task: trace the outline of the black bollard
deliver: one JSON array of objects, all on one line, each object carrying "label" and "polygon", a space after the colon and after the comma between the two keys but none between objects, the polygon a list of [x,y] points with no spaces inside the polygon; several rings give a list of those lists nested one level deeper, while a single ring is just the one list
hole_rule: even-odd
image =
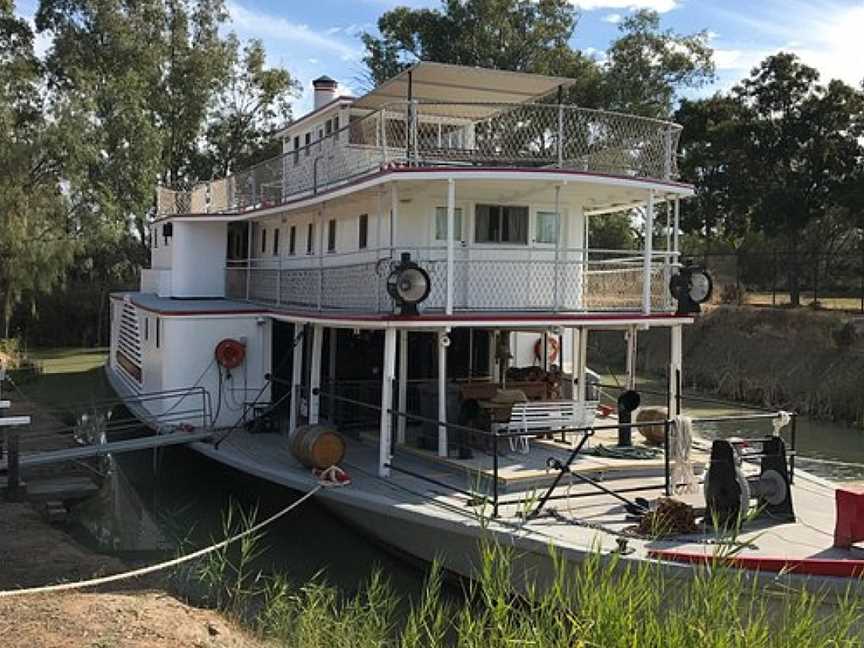
[{"label": "black bollard", "polygon": [[641,400],[639,395],[636,391],[628,390],[621,393],[617,400],[618,416],[618,421],[619,425],[625,425],[628,427],[619,427],[618,434],[618,447],[628,447],[632,446],[632,428],[628,426],[632,421],[632,412],[638,408]]}]

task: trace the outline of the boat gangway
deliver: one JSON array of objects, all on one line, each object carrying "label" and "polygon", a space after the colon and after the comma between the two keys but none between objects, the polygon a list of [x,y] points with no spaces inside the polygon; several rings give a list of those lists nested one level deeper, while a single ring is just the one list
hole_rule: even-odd
[{"label": "boat gangway", "polygon": [[[73,425],[55,425],[50,408],[34,409],[31,416],[0,416],[0,431],[3,435],[0,451],[0,475],[5,476],[7,495],[16,492],[22,483],[21,470],[124,453],[181,445],[206,440],[212,436],[210,395],[202,386],[139,394],[124,400],[115,398],[86,403]],[[14,403],[2,400],[0,410],[9,410]],[[47,423],[39,419],[42,413],[49,414]]]}]

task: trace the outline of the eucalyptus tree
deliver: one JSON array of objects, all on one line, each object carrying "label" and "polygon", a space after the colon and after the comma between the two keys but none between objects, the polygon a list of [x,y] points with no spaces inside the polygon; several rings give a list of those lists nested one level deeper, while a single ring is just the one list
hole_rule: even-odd
[{"label": "eucalyptus tree", "polygon": [[3,322],[2,335],[8,338],[14,306],[25,297],[32,305],[37,294],[50,290],[59,283],[72,258],[73,246],[67,231],[67,203],[62,195],[60,170],[63,162],[57,129],[44,117],[41,90],[43,69],[33,50],[33,32],[25,21],[15,16],[13,3],[9,0],[0,0],[0,304]]},{"label": "eucalyptus tree", "polygon": [[752,221],[756,230],[777,241],[784,248],[789,292],[792,305],[799,305],[804,261],[819,262],[811,254],[822,254],[827,251],[826,245],[849,228],[836,218],[836,213],[853,207],[848,199],[861,179],[860,171],[864,152],[861,137],[862,94],[839,80],[833,80],[826,86],[819,84],[819,72],[801,62],[794,54],[782,52],[767,58],[733,90],[733,96],[753,112],[753,119],[744,128],[747,141],[742,163],[750,185]]}]

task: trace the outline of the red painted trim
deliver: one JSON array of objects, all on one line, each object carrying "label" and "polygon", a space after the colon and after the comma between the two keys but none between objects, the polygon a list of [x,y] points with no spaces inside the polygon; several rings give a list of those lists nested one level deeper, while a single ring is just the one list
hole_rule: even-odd
[{"label": "red painted trim", "polygon": [[864,575],[864,560],[820,559],[813,558],[791,559],[749,556],[736,556],[725,558],[719,558],[712,555],[672,550],[649,550],[648,555],[653,558],[689,564],[714,564],[718,562],[730,566],[748,570],[775,573],[793,573],[799,575],[806,575],[840,577],[855,577]]},{"label": "red painted trim", "polygon": [[435,166],[433,167],[399,167],[382,169],[359,177],[343,184],[321,191],[314,195],[309,195],[240,212],[189,213],[183,214],[173,214],[155,218],[151,223],[156,223],[173,218],[205,217],[217,217],[251,215],[261,211],[284,207],[313,198],[319,198],[333,192],[381,177],[394,174],[428,173],[428,172],[452,174],[466,173],[474,171],[491,172],[501,172],[563,174],[579,176],[626,180],[644,184],[656,184],[673,187],[684,188],[693,188],[690,184],[655,179],[594,172],[579,171],[566,169],[544,169],[532,167],[459,167]]},{"label": "red painted trim", "polygon": [[[383,322],[450,322],[471,321],[492,322],[504,320],[511,321],[547,322],[576,320],[589,322],[594,321],[633,321],[667,319],[693,319],[679,316],[673,313],[658,313],[647,315],[640,313],[595,313],[587,315],[576,313],[521,313],[517,312],[475,313],[460,313],[448,316],[434,313],[415,316],[398,316],[383,314],[354,314],[338,312],[299,311],[270,307],[266,307],[232,310],[162,310],[143,305],[130,296],[130,301],[137,307],[152,313],[164,316],[193,316],[212,315],[216,316],[249,315],[278,315],[305,318],[311,321],[324,320]],[[111,295],[110,299],[123,300],[125,295]]]}]

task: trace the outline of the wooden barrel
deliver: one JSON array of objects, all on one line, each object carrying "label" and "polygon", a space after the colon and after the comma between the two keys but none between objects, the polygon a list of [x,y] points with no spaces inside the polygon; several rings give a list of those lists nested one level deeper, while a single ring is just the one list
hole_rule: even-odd
[{"label": "wooden barrel", "polygon": [[334,428],[323,425],[298,426],[290,439],[290,448],[293,455],[304,465],[311,468],[325,469],[338,464],[342,461],[345,455],[345,441]]},{"label": "wooden barrel", "polygon": [[[667,408],[658,406],[648,406],[637,409],[634,423],[638,424],[638,431],[644,437],[647,444],[658,446],[664,444],[665,434],[664,422],[667,417]],[[655,421],[660,423],[653,425],[644,425],[645,422],[653,422]]]}]

